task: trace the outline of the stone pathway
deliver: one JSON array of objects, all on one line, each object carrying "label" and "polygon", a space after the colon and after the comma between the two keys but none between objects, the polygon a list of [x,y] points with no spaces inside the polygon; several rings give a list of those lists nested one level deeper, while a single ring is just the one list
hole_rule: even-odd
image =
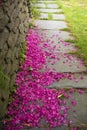
[{"label": "stone pathway", "polygon": [[[81,60],[76,57],[69,54],[67,53],[74,51],[76,51],[77,48],[71,43],[65,42],[62,40],[71,40],[75,39],[73,38],[71,33],[67,31],[63,31],[65,27],[66,28],[69,28],[66,22],[65,21],[65,17],[62,10],[59,7],[55,2],[55,0],[54,1],[48,0],[47,1],[43,0],[39,0],[38,4],[37,4],[34,6],[38,8],[36,9],[41,11],[40,19],[36,20],[35,21],[36,26],[38,26],[38,29],[41,35],[43,31],[44,35],[45,33],[45,37],[44,41],[46,41],[50,38],[49,44],[50,43],[51,45],[53,41],[55,43],[52,45],[56,45],[55,50],[54,48],[54,53],[58,53],[59,59],[54,65],[50,63],[54,62],[53,61],[51,58],[52,62],[51,62],[47,65],[52,69],[54,69],[59,72],[69,73],[73,73],[74,78],[71,80],[67,79],[61,80],[58,82],[56,82],[50,86],[48,87],[53,88],[71,88],[71,87],[75,88],[79,88],[86,89],[87,87],[87,69],[83,64]],[[77,105],[74,110],[76,110],[76,115],[73,115],[72,110],[73,112],[73,107],[71,110],[69,115],[71,116],[68,118],[72,117],[75,123],[75,124],[79,125],[82,123],[80,122],[85,123],[87,124],[87,101],[86,103],[87,97],[87,92],[85,89],[85,93],[81,95],[74,93],[73,96],[74,99],[77,100]],[[58,128],[54,128],[51,130],[68,130],[68,127],[56,127]],[[44,130],[47,128],[32,128],[30,130]],[[49,19],[49,13],[52,17],[52,19],[50,20],[46,20],[44,19]],[[87,128],[84,128],[82,126],[80,130],[87,130]],[[62,42],[57,42],[60,40]],[[24,130],[28,130],[29,129],[26,129]]]}]

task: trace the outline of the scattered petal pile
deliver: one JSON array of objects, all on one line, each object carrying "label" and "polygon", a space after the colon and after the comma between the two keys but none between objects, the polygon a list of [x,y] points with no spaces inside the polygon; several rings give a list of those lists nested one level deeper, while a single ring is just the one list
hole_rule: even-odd
[{"label": "scattered petal pile", "polygon": [[[47,65],[49,61],[50,58],[55,60],[56,59],[56,55],[55,55],[52,50],[56,47],[54,45],[53,48],[47,43],[44,43],[43,45],[43,38],[38,35],[37,31],[31,30],[30,29],[26,37],[27,44],[26,57],[24,63],[20,66],[21,70],[22,71],[18,72],[16,80],[16,84],[18,87],[16,92],[13,96],[13,101],[9,106],[8,110],[8,114],[9,120],[6,120],[5,126],[5,130],[20,130],[25,127],[27,126],[32,127],[41,127],[41,123],[44,119],[45,121],[46,122],[42,125],[47,125],[47,127],[51,128],[53,127],[65,125],[67,124],[67,112],[69,109],[69,107],[66,100],[71,97],[70,94],[71,93],[75,92],[74,91],[73,89],[68,93],[63,89],[58,90],[54,89],[50,89],[47,86],[51,85],[54,82],[64,78],[69,78],[72,76],[69,74],[59,73],[55,71],[52,71]],[[71,102],[73,106],[76,106],[76,103],[73,99],[72,102]],[[50,50],[51,47],[52,48],[51,51]],[[80,89],[79,92],[81,93]],[[58,61],[58,56],[57,59]]]}]

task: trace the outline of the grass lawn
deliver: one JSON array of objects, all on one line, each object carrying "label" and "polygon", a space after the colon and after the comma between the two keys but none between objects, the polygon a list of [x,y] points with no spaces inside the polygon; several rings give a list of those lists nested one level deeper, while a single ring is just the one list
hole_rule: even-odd
[{"label": "grass lawn", "polygon": [[79,56],[83,59],[86,65],[87,65],[87,0],[57,0],[58,5],[61,6],[61,7],[63,10],[65,14],[66,18],[67,21],[70,27],[71,31],[73,35],[76,39],[75,41],[75,45],[78,47],[78,51],[76,52],[78,55]]}]

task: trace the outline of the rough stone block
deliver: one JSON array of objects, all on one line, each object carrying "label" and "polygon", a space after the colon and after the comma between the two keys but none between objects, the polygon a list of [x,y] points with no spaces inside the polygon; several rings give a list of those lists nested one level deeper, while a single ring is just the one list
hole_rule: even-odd
[{"label": "rough stone block", "polygon": [[[0,50],[2,50],[4,46],[4,44],[5,44],[9,34],[8,35],[8,31],[5,27],[4,31],[0,34]],[[3,39],[3,37],[4,37],[4,38]]]},{"label": "rough stone block", "polygon": [[[16,33],[11,32],[8,38],[7,44],[8,42],[8,47],[13,48],[15,45],[18,38],[18,35],[20,34]],[[14,42],[13,43],[13,41],[14,41]]]},{"label": "rough stone block", "polygon": [[2,19],[0,21],[0,31],[2,31],[7,24],[9,20],[9,17],[6,15],[4,15]]},{"label": "rough stone block", "polygon": [[0,117],[1,117],[5,116],[3,115],[6,114],[8,101],[9,95],[9,85],[8,87],[5,91],[5,89],[0,87]]}]

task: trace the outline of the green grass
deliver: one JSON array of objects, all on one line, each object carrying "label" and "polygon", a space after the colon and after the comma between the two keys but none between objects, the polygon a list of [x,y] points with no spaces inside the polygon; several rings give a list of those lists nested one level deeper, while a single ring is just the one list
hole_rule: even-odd
[{"label": "green grass", "polygon": [[9,86],[8,88],[9,84],[10,78],[4,73],[1,67],[0,68],[0,89],[7,90],[8,90]]},{"label": "green grass", "polygon": [[39,9],[38,5],[37,7],[36,7],[32,6],[37,3],[38,3],[38,0],[30,0],[31,11],[32,13],[32,18],[36,18],[35,19],[39,17],[40,15],[40,11],[38,10],[37,12],[37,8]]},{"label": "green grass", "polygon": [[61,6],[61,7],[63,10],[66,16],[66,18],[68,22],[70,29],[72,32],[72,33],[76,40],[75,44],[78,48],[77,55],[83,59],[86,64],[87,62],[87,0],[68,0],[60,1],[62,0],[57,0],[58,5]]},{"label": "green grass", "polygon": [[[61,12],[54,12],[54,14],[64,14],[62,10]],[[42,13],[50,13],[48,12],[42,11],[44,12]]]},{"label": "green grass", "polygon": [[53,17],[52,13],[48,13],[48,19],[51,20],[53,19]]},{"label": "green grass", "polygon": [[76,40],[68,39],[69,40],[64,40],[65,42],[76,43]]},{"label": "green grass", "polygon": [[70,31],[70,28],[62,28],[64,29],[59,29],[62,31]]},{"label": "green grass", "polygon": [[48,18],[40,18],[40,20],[48,20]]},{"label": "green grass", "polygon": [[64,14],[64,12],[62,11],[58,12],[54,12],[54,14]]},{"label": "green grass", "polygon": [[45,6],[45,8],[48,8],[48,3],[46,2],[44,2]]}]

